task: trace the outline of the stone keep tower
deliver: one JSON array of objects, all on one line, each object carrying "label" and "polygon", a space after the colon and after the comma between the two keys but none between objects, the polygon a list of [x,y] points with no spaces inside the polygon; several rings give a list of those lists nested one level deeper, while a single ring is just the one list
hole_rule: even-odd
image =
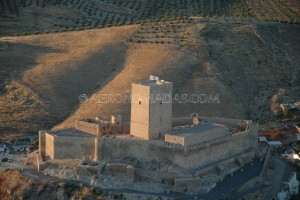
[{"label": "stone keep tower", "polygon": [[172,83],[161,80],[159,80],[156,76],[156,80],[151,80],[137,84],[132,83],[132,92],[131,113],[130,130],[130,134],[138,138],[148,140],[153,140],[161,138],[167,133],[170,133],[172,130]]}]

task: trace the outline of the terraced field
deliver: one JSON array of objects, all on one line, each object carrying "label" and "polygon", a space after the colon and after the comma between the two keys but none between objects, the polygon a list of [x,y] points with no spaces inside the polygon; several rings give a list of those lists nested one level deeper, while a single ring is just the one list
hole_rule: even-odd
[{"label": "terraced field", "polygon": [[155,21],[143,23],[140,27],[131,38],[127,40],[128,43],[133,44],[163,44],[174,45],[183,47],[188,45],[192,46],[194,44],[190,42],[191,35],[193,34],[193,29],[190,28],[200,21],[196,19],[181,19],[175,20],[169,19],[171,20]]},{"label": "terraced field", "polygon": [[137,23],[149,20],[154,20],[158,21],[173,18],[181,20],[194,16],[206,18],[230,18],[254,20],[269,20],[288,23],[300,23],[300,11],[299,13],[300,3],[296,0],[290,0],[286,1],[282,0],[147,0],[127,0],[123,1],[115,0],[0,0],[0,35],[38,34],[41,32],[58,32],[70,30],[97,28]]}]

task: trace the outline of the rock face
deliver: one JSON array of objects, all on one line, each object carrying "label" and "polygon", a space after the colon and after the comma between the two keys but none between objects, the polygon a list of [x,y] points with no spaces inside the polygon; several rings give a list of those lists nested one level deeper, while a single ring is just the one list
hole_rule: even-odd
[{"label": "rock face", "polygon": [[39,179],[39,180],[32,178],[24,176],[17,171],[4,169],[0,168],[0,199],[4,200],[15,199],[31,199],[35,200],[42,199],[58,199],[62,200],[67,199],[73,199],[75,196],[80,199],[85,198],[92,199],[92,194],[95,197],[102,197],[101,192],[93,190],[89,188],[85,188],[69,183],[59,183],[56,181],[52,181]]}]

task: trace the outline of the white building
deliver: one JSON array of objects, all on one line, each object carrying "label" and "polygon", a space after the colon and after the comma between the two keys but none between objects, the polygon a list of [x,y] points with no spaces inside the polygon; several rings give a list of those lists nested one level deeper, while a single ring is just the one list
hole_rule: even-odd
[{"label": "white building", "polygon": [[283,183],[287,185],[278,193],[278,199],[281,200],[288,200],[291,195],[295,195],[298,194],[299,186],[299,182],[296,177],[296,173],[294,172],[292,172],[290,177],[289,178],[287,182],[285,182]]}]

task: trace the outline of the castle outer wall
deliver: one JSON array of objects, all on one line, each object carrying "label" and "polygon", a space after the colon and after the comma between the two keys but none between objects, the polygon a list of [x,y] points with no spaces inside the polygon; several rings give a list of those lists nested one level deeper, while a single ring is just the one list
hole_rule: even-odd
[{"label": "castle outer wall", "polygon": [[98,150],[97,148],[98,155],[97,160],[115,159],[122,158],[134,158],[140,161],[150,162],[154,160],[161,162],[171,162],[181,167],[186,168],[203,167],[218,164],[229,159],[237,158],[247,154],[247,159],[244,161],[250,160],[254,157],[257,144],[257,131],[258,127],[257,124],[250,124],[249,130],[232,135],[230,135],[211,141],[205,143],[201,143],[190,147],[184,147],[180,145],[177,145],[160,141],[147,141],[131,139],[111,138],[98,138]]},{"label": "castle outer wall", "polygon": [[248,130],[234,134],[229,135],[202,143],[187,147],[170,143],[167,143],[160,140],[145,141],[129,137],[122,138],[92,137],[80,137],[56,135],[45,132],[40,132],[40,137],[45,144],[44,147],[41,147],[41,152],[53,159],[76,159],[89,158],[100,161],[103,160],[122,160],[119,158],[126,158],[135,159],[141,161],[150,162],[154,160],[160,162],[170,162],[184,168],[202,168],[218,164],[229,159],[243,157],[243,155],[247,155],[246,162],[254,157],[255,152],[257,145],[257,136],[258,124],[250,124]]},{"label": "castle outer wall", "polygon": [[83,137],[65,136],[55,135],[48,132],[41,132],[40,130],[39,137],[39,138],[45,141],[44,146],[40,144],[40,152],[45,152],[41,155],[48,156],[52,159],[78,159],[89,158],[95,160],[95,157],[97,152],[95,151],[97,143],[95,143],[96,141],[96,137]]},{"label": "castle outer wall", "polygon": [[102,131],[102,127],[98,124],[95,124],[80,120],[76,120],[75,123],[75,129],[86,132],[92,134],[96,136],[101,136],[103,135]]}]

